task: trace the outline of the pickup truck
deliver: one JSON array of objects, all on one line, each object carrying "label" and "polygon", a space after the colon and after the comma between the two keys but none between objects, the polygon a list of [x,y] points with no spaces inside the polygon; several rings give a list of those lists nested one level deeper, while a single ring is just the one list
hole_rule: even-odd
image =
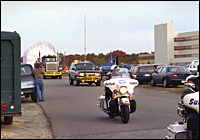
[{"label": "pickup truck", "polygon": [[101,82],[101,75],[99,71],[96,67],[94,63],[90,62],[81,62],[75,63],[77,62],[72,62],[70,67],[69,70],[69,81],[70,85],[73,85],[74,81],[76,86],[77,86],[81,83],[89,83],[91,85],[93,83],[97,84],[96,85],[96,86],[100,86]]},{"label": "pickup truck", "polygon": [[105,66],[106,66],[118,65],[118,57],[117,55],[116,59],[109,59],[107,64],[101,64],[100,67]]}]

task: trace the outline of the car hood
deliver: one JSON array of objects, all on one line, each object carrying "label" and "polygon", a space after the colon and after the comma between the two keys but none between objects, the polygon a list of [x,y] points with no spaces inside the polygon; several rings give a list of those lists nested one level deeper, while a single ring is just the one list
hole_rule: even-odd
[{"label": "car hood", "polygon": [[21,77],[21,82],[24,81],[34,81],[34,77],[31,75],[24,75],[22,76]]},{"label": "car hood", "polygon": [[89,73],[99,73],[99,71],[97,70],[78,70],[78,72],[79,72],[86,73],[84,72]]}]

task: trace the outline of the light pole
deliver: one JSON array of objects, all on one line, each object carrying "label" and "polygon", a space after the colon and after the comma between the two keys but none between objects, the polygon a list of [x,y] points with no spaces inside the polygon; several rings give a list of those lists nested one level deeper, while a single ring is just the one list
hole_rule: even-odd
[{"label": "light pole", "polygon": [[86,60],[86,15],[84,15],[84,46],[85,58],[85,62]]}]

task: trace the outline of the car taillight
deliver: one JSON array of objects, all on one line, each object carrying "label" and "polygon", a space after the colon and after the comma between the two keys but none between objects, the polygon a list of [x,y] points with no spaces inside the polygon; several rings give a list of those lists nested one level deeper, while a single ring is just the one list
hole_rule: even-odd
[{"label": "car taillight", "polygon": [[157,72],[157,70],[155,66],[153,66],[155,72]]},{"label": "car taillight", "polygon": [[170,78],[178,78],[178,76],[173,74],[171,74]]},{"label": "car taillight", "polygon": [[105,74],[105,72],[102,72],[102,74]]},{"label": "car taillight", "polygon": [[2,105],[2,110],[5,110],[3,111],[7,110],[7,105]]},{"label": "car taillight", "polygon": [[137,78],[138,77],[139,67],[138,66],[136,73]]}]

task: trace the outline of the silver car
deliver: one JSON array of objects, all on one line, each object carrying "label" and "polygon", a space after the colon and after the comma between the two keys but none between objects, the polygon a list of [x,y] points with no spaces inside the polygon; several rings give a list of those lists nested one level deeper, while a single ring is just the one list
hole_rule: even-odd
[{"label": "silver car", "polygon": [[30,64],[21,64],[21,96],[25,95],[25,98],[29,98],[29,95],[31,95],[31,99],[35,102],[37,101],[37,95],[36,88],[34,83],[34,79],[33,68]]}]

